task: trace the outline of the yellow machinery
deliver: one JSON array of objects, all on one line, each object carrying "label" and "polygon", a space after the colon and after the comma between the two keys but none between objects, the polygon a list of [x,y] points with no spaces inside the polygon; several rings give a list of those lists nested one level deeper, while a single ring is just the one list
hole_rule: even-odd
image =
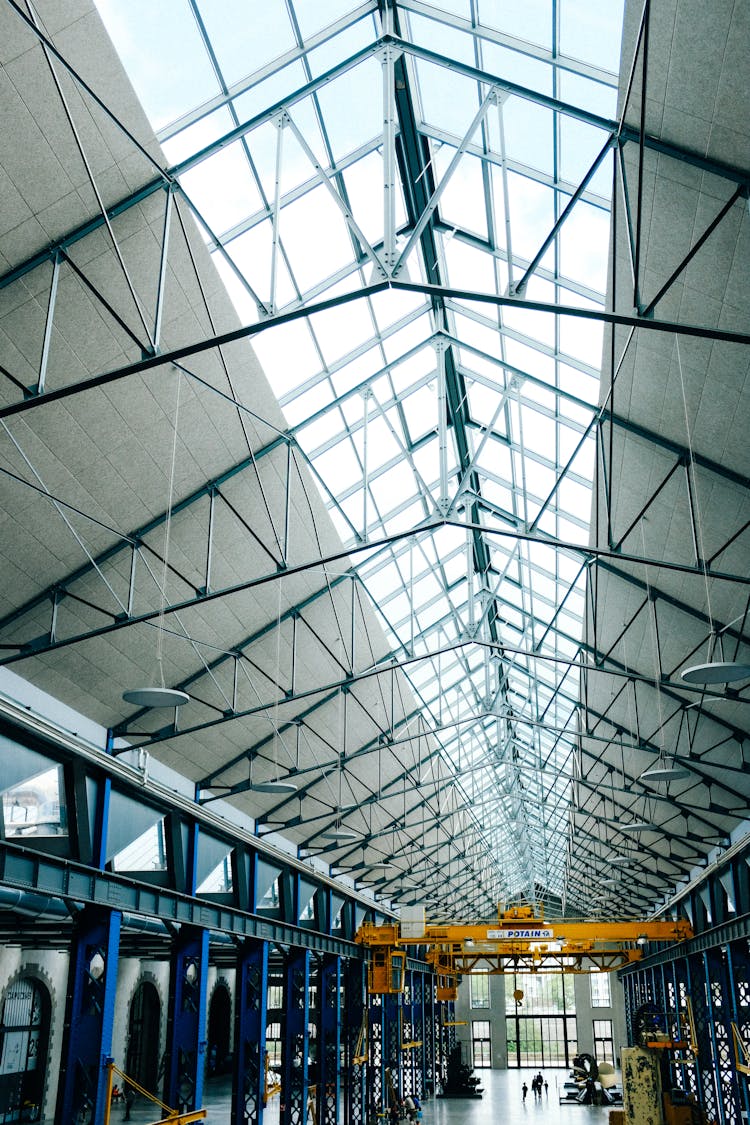
[{"label": "yellow machinery", "polygon": [[164,1112],[154,1125],[189,1125],[193,1122],[204,1119],[207,1113],[206,1108],[183,1112],[171,1108],[161,1101],[154,1095],[140,1085],[111,1062],[107,1066],[108,1075],[107,1082],[107,1091],[104,1118],[104,1125],[109,1125],[111,1112],[113,1086],[115,1073],[121,1078],[124,1084],[131,1087],[156,1105]]},{"label": "yellow machinery", "polygon": [[741,1030],[733,1021],[731,1025],[734,1049],[735,1065],[737,1071],[745,1075],[750,1076],[750,1043],[743,1038]]},{"label": "yellow machinery", "polygon": [[452,1000],[456,998],[459,975],[475,973],[523,973],[552,972],[583,973],[615,970],[640,959],[647,941],[670,942],[688,940],[693,934],[686,920],[620,922],[561,920],[545,923],[542,908],[515,906],[505,910],[499,909],[497,923],[415,924],[411,920],[405,935],[398,924],[376,925],[367,922],[360,927],[356,940],[370,949],[367,990],[371,993],[398,993],[403,992],[407,947],[412,946],[427,950],[424,955],[437,975],[437,1000]]}]

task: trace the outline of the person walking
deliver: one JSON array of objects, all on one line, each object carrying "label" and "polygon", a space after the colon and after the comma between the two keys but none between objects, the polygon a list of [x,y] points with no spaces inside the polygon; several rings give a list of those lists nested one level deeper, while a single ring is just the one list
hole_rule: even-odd
[{"label": "person walking", "polygon": [[529,1089],[525,1081],[522,1086],[522,1099],[525,1104],[527,1096],[528,1090]]},{"label": "person walking", "polygon": [[123,1094],[125,1105],[125,1112],[123,1120],[127,1121],[130,1120],[132,1106],[135,1099],[135,1091],[131,1084],[125,1081],[124,1086]]}]

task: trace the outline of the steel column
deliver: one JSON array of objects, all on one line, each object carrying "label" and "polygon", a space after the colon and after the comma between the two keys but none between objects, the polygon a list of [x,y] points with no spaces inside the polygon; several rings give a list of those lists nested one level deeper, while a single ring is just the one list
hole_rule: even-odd
[{"label": "steel column", "polygon": [[337,1125],[339,1110],[339,1092],[341,1045],[340,1003],[342,974],[340,957],[326,956],[322,961],[319,972],[319,979],[317,1113],[318,1125]]},{"label": "steel column", "polygon": [[83,1124],[100,1125],[104,1120],[107,1083],[107,1072],[103,1063],[111,1054],[121,919],[121,913],[89,907],[77,914],[70,956],[65,1020],[55,1121],[57,1125]]},{"label": "steel column", "polygon": [[288,955],[284,979],[284,1009],[285,1015],[282,1044],[282,1064],[281,1119],[282,1125],[305,1125],[308,1108],[308,1065],[310,1041],[309,1028],[309,992],[311,955],[308,950],[299,951],[295,950]]},{"label": "steel column", "polygon": [[[401,1035],[402,998],[401,994],[389,993],[383,995],[383,1073],[385,1078],[385,1070],[389,1068],[391,1081],[397,1098],[400,1102],[404,1094],[402,1068]],[[390,1091],[387,1083],[383,1091],[385,1104],[383,1108],[388,1109]]]},{"label": "steel column", "polygon": [[714,1072],[717,1089],[719,1118],[722,1125],[737,1125],[740,1121],[740,1102],[737,1077],[733,1063],[733,1042],[730,1024],[732,1017],[731,988],[727,962],[727,954],[723,948],[713,948],[704,954],[707,989],[708,1007],[711,1016],[710,1029],[714,1060]]},{"label": "steel column", "polygon": [[[744,1043],[750,1042],[750,952],[746,938],[728,944],[727,966],[730,985],[730,1004],[729,1019],[735,1024]],[[750,1079],[747,1075],[741,1076],[737,1077],[741,1116],[747,1121],[750,1116]]]},{"label": "steel column", "polygon": [[237,963],[235,1003],[235,1049],[231,1120],[233,1125],[262,1125],[264,1103],[268,968],[268,944],[264,941],[246,941],[240,948]]},{"label": "steel column", "polygon": [[369,1052],[369,1063],[367,1075],[367,1102],[369,1116],[374,1122],[386,1106],[384,1072],[385,1065],[384,1028],[384,1013],[383,996],[379,994],[368,995],[368,1007],[367,1011]]},{"label": "steel column", "polygon": [[191,926],[183,926],[174,942],[170,968],[169,1006],[167,1041],[167,1065],[163,1100],[170,1106],[184,1112],[202,1107],[205,1043],[207,982],[209,934],[207,930]]},{"label": "steel column", "polygon": [[[370,1120],[367,1102],[367,1083],[368,1065],[366,1057],[369,1045],[369,1034],[366,992],[366,967],[363,961],[348,959],[345,980],[344,1024],[346,1073],[344,1105],[344,1125],[363,1125]],[[364,1057],[361,1063],[354,1060]]]}]

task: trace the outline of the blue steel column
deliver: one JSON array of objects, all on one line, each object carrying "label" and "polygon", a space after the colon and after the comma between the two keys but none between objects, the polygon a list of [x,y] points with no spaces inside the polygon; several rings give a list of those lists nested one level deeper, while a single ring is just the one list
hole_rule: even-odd
[{"label": "blue steel column", "polygon": [[170,1106],[184,1112],[201,1107],[203,1094],[208,956],[208,932],[197,927],[183,926],[174,942],[170,970],[169,1015],[167,1038],[167,1070],[165,1081],[164,1100]]},{"label": "blue steel column", "polygon": [[719,1118],[723,1125],[738,1125],[740,1118],[740,1108],[737,1081],[733,1063],[733,1045],[730,1024],[731,1019],[730,986],[726,955],[720,948],[713,948],[706,951],[704,957],[710,1020],[711,1040],[715,1065],[714,1070],[717,1087]]},{"label": "blue steel column", "polygon": [[341,962],[339,956],[327,955],[323,960],[319,973],[318,1076],[318,1125],[337,1125],[338,1119],[341,1046],[340,1017],[341,975]]},{"label": "blue steel column", "polygon": [[[673,964],[678,1012],[683,1019],[687,1019],[687,1009],[690,998],[692,981],[689,963],[687,957],[679,957]],[[695,1065],[682,1067],[682,1087],[695,1098],[697,1102],[701,1102],[701,1084],[697,1061]]]},{"label": "blue steel column", "polygon": [[436,1033],[435,986],[435,974],[429,973],[424,975],[423,984],[423,1023],[425,1079],[424,1090],[425,1096],[435,1095],[436,1090],[435,1083],[437,1050]]},{"label": "blue steel column", "polygon": [[699,1099],[708,1117],[718,1121],[718,1100],[714,1069],[714,1055],[711,1037],[711,1016],[706,993],[707,972],[703,954],[697,953],[687,957],[689,978],[689,993],[692,1000],[698,1051],[698,1055],[695,1069],[699,1092]]},{"label": "blue steel column", "polygon": [[289,953],[285,969],[284,1008],[285,1014],[282,1045],[282,1110],[281,1117],[282,1125],[305,1125],[307,1117],[308,1088],[309,1028],[309,994],[311,954],[309,950],[294,950]]},{"label": "blue steel column", "polygon": [[[730,985],[730,1019],[736,1026],[744,1043],[750,1042],[750,954],[747,939],[739,939],[728,945],[728,970]],[[738,1082],[742,1116],[747,1120],[750,1116],[750,1075],[738,1076]]]},{"label": "blue steel column", "polygon": [[387,1108],[387,1099],[384,1092],[385,1088],[384,1070],[387,1063],[385,1059],[386,1053],[384,1035],[384,1013],[383,994],[368,994],[368,1025],[369,1063],[367,1076],[368,1084],[368,1106],[370,1115],[374,1121],[378,1113],[384,1112]]},{"label": "blue steel column", "polygon": [[235,1053],[231,1125],[262,1125],[264,1104],[266,1023],[267,1019],[268,945],[265,941],[247,940],[240,949],[237,964],[235,1004]]},{"label": "blue steel column", "polygon": [[351,958],[347,965],[345,981],[345,1002],[344,1007],[346,1076],[344,1106],[344,1125],[366,1125],[369,1121],[367,1094],[367,1080],[368,1066],[367,1061],[361,1063],[353,1061],[365,1053],[365,1044],[369,1045],[369,1029],[367,1025],[366,962]]},{"label": "blue steel column", "polygon": [[103,1062],[111,1055],[121,920],[121,913],[91,907],[85,909],[76,917],[69,963],[68,985],[58,1095],[55,1120],[58,1125],[70,1125],[75,1122],[91,1122],[100,1125],[104,1118],[107,1075]]},{"label": "blue steel column", "polygon": [[412,980],[413,987],[412,996],[412,1032],[414,1039],[421,1045],[412,1049],[412,1064],[413,1086],[412,1090],[418,1097],[423,1098],[425,1093],[426,1039],[425,1014],[425,974],[421,972],[414,972]]},{"label": "blue steel column", "polygon": [[[400,1017],[402,1013],[401,994],[397,993],[388,993],[383,996],[384,1028],[383,1051],[384,1067],[390,1069],[391,1081],[399,1102],[403,1095],[401,1037]],[[390,1090],[386,1085],[385,1094],[385,1109],[389,1105]]]}]

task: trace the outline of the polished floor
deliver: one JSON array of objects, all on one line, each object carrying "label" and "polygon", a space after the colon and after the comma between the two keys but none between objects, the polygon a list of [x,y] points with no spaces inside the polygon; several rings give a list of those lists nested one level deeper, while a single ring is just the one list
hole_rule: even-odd
[{"label": "polished floor", "polygon": [[[539,1098],[535,1098],[531,1091],[532,1070],[476,1070],[474,1075],[480,1078],[484,1093],[481,1100],[431,1098],[424,1101],[422,1125],[542,1125],[607,1125],[609,1114],[608,1107],[581,1106],[573,1104],[560,1104],[560,1094],[563,1084],[568,1078],[567,1071],[557,1070],[545,1072],[549,1090]],[[231,1076],[222,1076],[207,1080],[204,1091],[204,1104],[210,1125],[229,1125],[231,1114]],[[156,1120],[157,1116],[144,1100],[133,1105],[130,1118],[133,1125],[145,1125]],[[277,1097],[271,1100],[264,1113],[264,1125],[278,1125],[279,1101]],[[111,1125],[119,1125],[124,1118],[124,1108],[118,1104],[112,1108]],[[521,1095],[524,1080],[529,1088],[525,1103]],[[386,1125],[387,1118],[379,1118],[382,1125]]]}]

